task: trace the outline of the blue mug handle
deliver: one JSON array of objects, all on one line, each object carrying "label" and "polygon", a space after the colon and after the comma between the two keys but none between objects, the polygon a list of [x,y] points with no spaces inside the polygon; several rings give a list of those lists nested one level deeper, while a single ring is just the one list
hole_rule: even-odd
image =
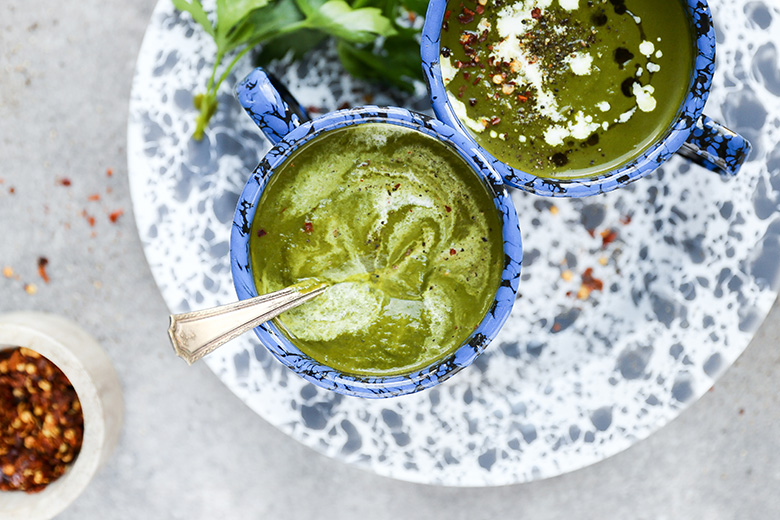
[{"label": "blue mug handle", "polygon": [[714,172],[731,176],[735,176],[752,149],[751,144],[743,137],[703,114],[697,121],[690,136],[676,153]]},{"label": "blue mug handle", "polygon": [[256,68],[241,81],[237,83],[234,90],[240,104],[274,146],[291,131],[310,119],[307,112],[290,93],[285,86],[261,68]]}]

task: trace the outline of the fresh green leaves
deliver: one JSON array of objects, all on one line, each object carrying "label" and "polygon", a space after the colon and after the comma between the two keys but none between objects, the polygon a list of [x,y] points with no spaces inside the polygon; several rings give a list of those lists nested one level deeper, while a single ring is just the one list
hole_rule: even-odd
[{"label": "fresh green leaves", "polygon": [[[344,40],[359,43],[369,43],[374,41],[377,36],[389,36],[397,34],[391,21],[383,16],[380,8],[368,7],[354,9],[343,0],[329,0],[318,8],[307,15],[308,21],[307,25],[311,28],[320,30],[328,34]],[[305,0],[299,0],[299,5],[309,3]]]},{"label": "fresh green leaves", "polygon": [[[290,54],[296,60],[327,38],[337,39],[339,57],[346,70],[356,77],[386,82],[409,91],[412,87],[412,81],[420,77],[418,31],[399,25],[397,20],[406,14],[412,17],[423,14],[428,0],[217,0],[213,23],[199,0],[171,0],[176,8],[189,14],[214,40],[217,47],[214,67],[205,92],[195,96],[195,106],[200,112],[196,120],[195,139],[201,139],[210,119],[217,110],[217,91],[233,66],[244,54],[259,44],[263,44],[258,59],[262,63]],[[235,51],[235,55],[219,76],[222,60]]]}]

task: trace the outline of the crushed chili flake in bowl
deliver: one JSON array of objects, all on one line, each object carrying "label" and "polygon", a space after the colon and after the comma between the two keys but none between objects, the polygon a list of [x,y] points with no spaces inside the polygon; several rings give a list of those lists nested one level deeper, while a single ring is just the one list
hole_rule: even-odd
[{"label": "crushed chili flake in bowl", "polygon": [[22,347],[0,351],[0,491],[25,491],[29,493],[40,492],[49,484],[64,474],[69,464],[74,461],[81,448],[84,431],[84,423],[80,402],[72,385],[63,372],[50,361],[36,352]]},{"label": "crushed chili flake in bowl", "polygon": [[[86,488],[92,479],[109,458],[118,441],[124,409],[119,379],[109,357],[97,341],[76,323],[61,316],[33,311],[19,311],[0,314],[0,351],[4,367],[0,389],[0,482],[5,483],[0,493],[0,517],[4,520],[50,520],[69,506]],[[48,483],[37,492],[31,488],[23,489],[20,483],[32,477],[32,488],[45,483],[47,474],[52,475]],[[30,473],[30,462],[35,460],[41,475],[36,477],[35,469]],[[12,479],[16,479],[12,490],[7,487]]]}]

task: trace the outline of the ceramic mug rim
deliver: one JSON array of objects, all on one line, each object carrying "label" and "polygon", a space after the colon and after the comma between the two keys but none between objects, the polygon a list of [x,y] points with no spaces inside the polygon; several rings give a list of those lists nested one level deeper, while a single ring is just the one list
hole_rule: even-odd
[{"label": "ceramic mug rim", "polygon": [[449,101],[439,65],[441,27],[448,0],[430,0],[423,27],[421,43],[421,54],[424,73],[434,112],[440,120],[462,132],[490,161],[503,178],[506,184],[538,195],[553,196],[582,197],[610,191],[634,181],[654,171],[680,149],[694,130],[696,122],[702,115],[712,82],[715,57],[715,37],[711,13],[706,0],[682,0],[691,28],[695,54],[686,96],[679,109],[676,117],[639,156],[616,168],[593,177],[558,179],[537,176],[512,167],[496,158],[475,141],[456,115]]},{"label": "ceramic mug rim", "polygon": [[240,300],[257,296],[249,256],[249,244],[251,240],[251,225],[259,202],[265,187],[277,168],[295,151],[310,141],[328,132],[348,126],[369,123],[393,124],[419,131],[443,142],[459,154],[492,193],[502,224],[504,260],[501,282],[494,295],[493,304],[469,338],[451,354],[409,374],[386,376],[361,376],[345,373],[316,361],[299,350],[279,329],[272,321],[253,329],[260,341],[276,359],[311,383],[342,394],[373,398],[397,396],[416,392],[440,383],[472,363],[496,335],[510,314],[517,293],[522,255],[522,242],[516,211],[500,176],[471,144],[458,132],[437,120],[415,112],[397,107],[364,106],[331,112],[315,120],[306,122],[291,131],[267,152],[247,181],[238,201],[231,230],[230,245],[231,269],[234,286]]}]

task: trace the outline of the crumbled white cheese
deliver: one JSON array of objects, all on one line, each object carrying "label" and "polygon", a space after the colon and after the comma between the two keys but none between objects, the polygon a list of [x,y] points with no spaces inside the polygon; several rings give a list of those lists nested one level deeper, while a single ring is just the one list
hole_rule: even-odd
[{"label": "crumbled white cheese", "polygon": [[487,18],[481,18],[476,28],[478,33],[481,34],[486,30],[490,31],[491,25]]},{"label": "crumbled white cheese", "polygon": [[563,144],[565,138],[570,135],[567,129],[560,125],[552,125],[545,131],[544,136],[545,141],[551,146],[558,146]]},{"label": "crumbled white cheese", "polygon": [[639,46],[640,53],[649,58],[653,53],[655,51],[655,47],[653,43],[649,41],[643,41]]},{"label": "crumbled white cheese", "polygon": [[490,136],[491,138],[495,138],[498,137],[498,133],[494,130],[491,130],[490,132]]},{"label": "crumbled white cheese", "polygon": [[590,75],[592,71],[593,56],[587,53],[576,53],[566,57],[564,61],[569,65],[573,73],[579,76],[586,75]]},{"label": "crumbled white cheese", "polygon": [[579,0],[559,0],[559,4],[561,8],[565,10],[570,11],[577,9],[579,8],[578,4]]},{"label": "crumbled white cheese", "polygon": [[642,67],[640,65],[640,68],[639,66],[635,75],[637,77],[641,77],[644,71]]},{"label": "crumbled white cheese", "polygon": [[472,130],[478,133],[483,132],[487,126],[487,118],[482,118],[479,120],[475,120],[468,117],[466,108],[464,103],[454,97],[448,92],[448,97],[451,105],[455,113],[459,120]]},{"label": "crumbled white cheese", "polygon": [[521,135],[519,136],[519,140],[522,144],[523,143],[527,142],[527,137],[525,135]]},{"label": "crumbled white cheese", "polygon": [[564,125],[554,125],[550,127],[545,131],[544,136],[545,141],[551,146],[558,146],[563,144],[565,138],[571,136],[579,140],[583,140],[590,136],[593,132],[599,128],[602,124],[593,122],[593,117],[585,114],[579,110],[575,115],[574,121],[569,121]]},{"label": "crumbled white cheese", "polygon": [[624,123],[630,120],[636,111],[636,107],[634,107],[628,111],[621,114],[618,119],[615,120],[616,123]]},{"label": "crumbled white cheese", "polygon": [[603,112],[607,112],[611,109],[611,105],[606,101],[602,101],[596,105],[599,110]]},{"label": "crumbled white cheese", "polygon": [[442,78],[443,84],[446,85],[453,80],[459,69],[453,66],[450,58],[446,58],[442,56],[440,59],[440,67]]},{"label": "crumbled white cheese", "polygon": [[632,89],[637,101],[637,105],[642,112],[652,112],[656,107],[656,101],[652,95],[654,92],[654,87],[650,85],[643,86],[638,83],[634,83]]},{"label": "crumbled white cheese", "polygon": [[656,50],[655,56],[658,60],[659,59],[663,56],[663,52],[660,50],[658,50],[657,52]]},{"label": "crumbled white cheese", "polygon": [[657,72],[662,68],[657,64],[650,62],[647,65],[647,70],[652,73]]},{"label": "crumbled white cheese", "polygon": [[586,139],[588,137],[600,126],[598,123],[593,123],[593,117],[588,115],[587,117],[582,111],[578,111],[575,117],[574,123],[570,122],[568,124],[568,130],[573,137],[580,140]]}]

